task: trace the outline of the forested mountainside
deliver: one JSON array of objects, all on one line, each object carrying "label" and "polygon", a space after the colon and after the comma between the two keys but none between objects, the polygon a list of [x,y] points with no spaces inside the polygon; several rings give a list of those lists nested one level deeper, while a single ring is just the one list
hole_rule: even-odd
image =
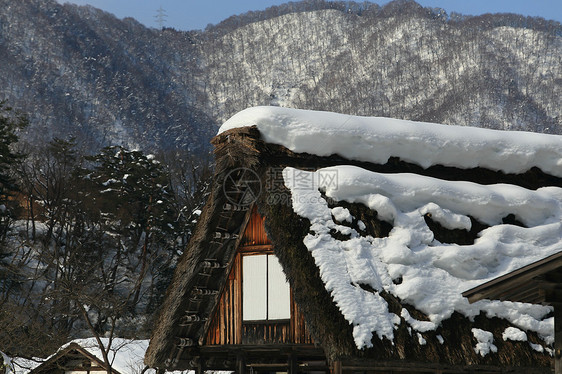
[{"label": "forested mountainside", "polygon": [[206,143],[216,130],[210,118],[201,112],[203,99],[199,98],[192,88],[203,74],[198,69],[199,50],[190,39],[189,33],[162,32],[146,28],[131,18],[120,20],[112,15],[89,6],[61,5],[53,0],[0,0],[0,98],[29,115],[31,123],[27,136],[32,141],[50,140],[52,136],[66,138],[71,135],[88,143],[90,150],[98,150],[100,146],[115,144],[152,150],[156,147],[189,146],[197,148]]},{"label": "forested mountainside", "polygon": [[454,124],[555,133],[562,133],[562,109],[559,104],[562,91],[562,26],[557,22],[506,14],[470,17],[422,7],[412,1],[397,0],[383,7],[369,3],[303,1],[232,17],[203,31],[182,32],[169,29],[159,30],[146,28],[132,19],[120,19],[89,6],[61,5],[54,0],[0,0],[0,98],[31,116],[31,124],[25,137],[35,141],[72,135],[90,142],[88,147],[97,149],[102,145],[117,144],[149,150],[177,147],[203,150],[219,124],[238,111],[253,105],[276,105]]},{"label": "forested mountainside", "polygon": [[287,15],[246,25],[206,42],[205,69],[210,73],[207,93],[213,118],[223,120],[242,108],[256,103],[333,111],[361,115],[373,115],[461,125],[469,125],[505,129],[523,129],[542,132],[561,132],[561,112],[559,101],[562,91],[562,39],[559,24],[521,19],[515,16],[485,16],[454,21],[411,2],[397,2],[384,8],[356,15],[334,10],[324,10]]}]

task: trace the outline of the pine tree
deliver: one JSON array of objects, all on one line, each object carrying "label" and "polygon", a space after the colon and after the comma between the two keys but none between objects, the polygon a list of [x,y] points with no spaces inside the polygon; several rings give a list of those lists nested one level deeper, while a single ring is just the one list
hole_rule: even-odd
[{"label": "pine tree", "polygon": [[24,279],[11,262],[12,253],[6,242],[6,238],[13,220],[18,203],[14,198],[14,194],[19,190],[13,175],[14,168],[24,156],[13,149],[18,140],[17,131],[28,124],[26,117],[13,111],[4,101],[0,101],[0,344],[2,349],[13,347],[16,340],[13,333],[20,326],[13,322],[19,318],[17,306],[10,296],[19,289]]},{"label": "pine tree", "polygon": [[18,141],[17,130],[27,126],[27,119],[23,115],[14,113],[11,107],[7,106],[5,101],[0,101],[0,286],[5,286],[5,284],[11,277],[6,274],[7,270],[4,260],[8,255],[7,250],[4,246],[4,242],[13,218],[14,205],[9,199],[18,189],[15,180],[12,175],[13,169],[16,163],[24,156],[14,150],[14,144]]},{"label": "pine tree", "polygon": [[[112,248],[115,267],[110,274],[127,274],[128,284],[104,286],[116,293],[121,293],[121,300],[127,300],[129,313],[144,312],[153,294],[160,277],[170,265],[178,248],[176,239],[180,229],[175,200],[170,188],[170,178],[164,167],[151,155],[145,155],[139,151],[131,151],[119,146],[105,147],[98,155],[86,158],[91,162],[82,172],[85,183],[83,189],[88,195],[85,201],[86,210],[91,216],[99,215],[100,229],[105,233],[108,241],[105,248]],[[110,275],[105,281],[111,284],[116,279]]]},{"label": "pine tree", "polygon": [[20,114],[13,112],[12,108],[6,105],[5,101],[0,101],[0,240],[4,242],[10,224],[13,213],[8,200],[18,189],[12,174],[13,168],[23,155],[14,150],[14,145],[18,140],[17,131],[28,124],[27,118]]}]

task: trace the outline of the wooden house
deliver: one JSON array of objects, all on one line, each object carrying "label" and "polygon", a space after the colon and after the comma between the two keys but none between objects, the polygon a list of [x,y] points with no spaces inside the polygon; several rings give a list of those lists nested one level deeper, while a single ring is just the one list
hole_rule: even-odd
[{"label": "wooden house", "polygon": [[[188,247],[180,259],[157,320],[145,358],[150,367],[169,370],[233,370],[237,372],[364,372],[483,373],[516,372],[549,373],[553,367],[550,341],[543,327],[548,327],[550,308],[497,302],[470,304],[461,292],[554,251],[562,243],[555,218],[562,215],[562,140],[560,136],[507,132],[351,116],[268,107],[247,109],[226,122],[214,139],[216,167],[213,187]],[[525,329],[526,342],[501,338],[509,328]],[[538,235],[552,235],[548,240],[541,240]],[[523,320],[534,322],[524,327]]]}]

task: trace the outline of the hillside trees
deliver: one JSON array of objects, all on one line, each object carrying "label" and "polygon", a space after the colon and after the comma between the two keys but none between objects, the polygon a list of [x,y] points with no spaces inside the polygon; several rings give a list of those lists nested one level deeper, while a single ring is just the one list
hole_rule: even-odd
[{"label": "hillside trees", "polygon": [[12,110],[4,101],[0,101],[0,241],[4,241],[10,224],[13,217],[13,205],[8,200],[18,189],[16,182],[13,176],[13,169],[15,165],[24,155],[14,150],[14,145],[18,140],[17,131],[27,125],[27,118],[21,114],[15,113]]},{"label": "hillside trees", "polygon": [[559,133],[562,129],[559,101],[561,89],[560,24],[535,18],[526,19],[515,15],[492,15],[473,17],[448,16],[442,9],[423,8],[412,1],[394,1],[381,8],[368,6],[356,11],[355,6],[326,8],[321,6],[310,12],[288,14],[282,11],[279,16],[262,19],[255,13],[253,24],[241,16],[239,25],[231,20],[209,31],[221,30],[214,38],[206,38],[202,54],[208,73],[204,88],[209,100],[206,106],[220,124],[238,111],[254,105],[276,105],[371,116],[381,116],[442,123],[504,129]]},{"label": "hillside trees", "polygon": [[[17,288],[6,289],[0,296],[24,316],[10,332],[0,330],[0,349],[11,352],[23,349],[14,344],[16,337],[24,332],[31,337],[57,337],[50,350],[70,338],[80,336],[100,336],[148,337],[150,321],[169,282],[176,259],[183,249],[194,222],[193,211],[201,207],[208,176],[207,165],[197,165],[197,158],[188,158],[192,164],[186,172],[179,170],[183,164],[176,162],[174,168],[157,161],[155,156],[114,146],[105,148],[93,156],[83,156],[73,140],[54,139],[45,147],[34,151],[18,169],[26,201],[27,213],[23,215],[17,231],[12,233],[11,246],[22,248],[10,260],[23,278]],[[29,344],[23,354],[45,354]],[[185,173],[172,176],[171,171]]]},{"label": "hillside trees", "polygon": [[27,120],[24,116],[14,113],[11,107],[7,106],[4,101],[0,101],[0,291],[11,287],[11,283],[14,282],[14,278],[6,258],[10,253],[5,243],[6,237],[15,218],[17,207],[17,203],[15,200],[15,193],[19,190],[14,175],[14,168],[23,155],[14,149],[14,145],[18,141],[17,130],[26,126]]},{"label": "hillside trees", "polygon": [[[22,331],[8,322],[24,318],[16,303],[11,302],[10,294],[21,289],[21,284],[25,279],[19,272],[12,259],[16,254],[19,248],[14,248],[6,242],[16,216],[18,208],[17,200],[15,195],[18,190],[17,182],[14,176],[14,169],[18,162],[22,159],[23,155],[15,150],[14,147],[18,140],[17,131],[27,125],[27,117],[15,112],[4,101],[0,101],[0,336],[7,342],[6,346],[13,345],[16,340],[14,336]],[[24,335],[19,342],[24,344]]]}]

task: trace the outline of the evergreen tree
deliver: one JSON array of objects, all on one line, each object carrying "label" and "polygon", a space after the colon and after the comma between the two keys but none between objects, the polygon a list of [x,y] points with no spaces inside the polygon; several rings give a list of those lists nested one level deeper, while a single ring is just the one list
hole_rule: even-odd
[{"label": "evergreen tree", "polygon": [[4,101],[0,101],[0,240],[4,242],[12,217],[12,211],[8,200],[18,188],[13,177],[13,167],[24,156],[14,150],[14,145],[18,140],[17,131],[28,124],[27,118],[20,114],[14,113],[11,107],[7,106]]},{"label": "evergreen tree", "polygon": [[[19,291],[25,279],[11,260],[13,249],[7,245],[6,240],[12,222],[15,217],[18,204],[15,194],[19,190],[14,177],[14,168],[23,157],[21,153],[17,152],[14,147],[18,140],[17,131],[26,126],[28,122],[26,117],[13,111],[4,101],[0,101],[0,349],[13,348],[18,339],[15,335],[22,332],[17,322],[22,316],[21,311],[12,296]],[[19,344],[25,344],[22,338]]]},{"label": "evergreen tree", "polygon": [[[145,155],[139,151],[130,151],[122,147],[105,147],[101,153],[88,159],[94,163],[92,171],[88,174],[88,178],[93,184],[93,203],[105,219],[109,230],[119,234],[127,234],[138,244],[145,233],[172,234],[177,231],[177,218],[173,202],[174,197],[170,189],[170,178],[163,166],[151,155]],[[133,245],[130,249],[134,250],[139,247]]]},{"label": "evergreen tree", "polygon": [[9,199],[18,189],[13,176],[13,169],[16,164],[23,156],[14,150],[14,144],[18,141],[17,130],[27,126],[27,119],[22,115],[14,113],[11,107],[7,106],[4,101],[0,101],[0,291],[9,286],[13,277],[8,267],[9,264],[5,263],[5,258],[9,255],[4,242],[13,218],[14,208],[18,205]]},{"label": "evergreen tree", "polygon": [[[139,151],[131,151],[121,147],[114,146],[104,148],[98,155],[86,158],[92,163],[82,170],[84,185],[84,203],[87,214],[93,217],[97,215],[100,225],[100,230],[104,233],[106,240],[105,248],[111,248],[113,268],[106,266],[104,270],[107,274],[104,287],[127,302],[127,310],[133,315],[139,312],[144,313],[158,289],[158,284],[176,256],[181,226],[179,221],[174,196],[170,188],[170,177],[165,168],[151,155],[145,155]],[[127,278],[127,283],[120,280],[119,276]]]}]

